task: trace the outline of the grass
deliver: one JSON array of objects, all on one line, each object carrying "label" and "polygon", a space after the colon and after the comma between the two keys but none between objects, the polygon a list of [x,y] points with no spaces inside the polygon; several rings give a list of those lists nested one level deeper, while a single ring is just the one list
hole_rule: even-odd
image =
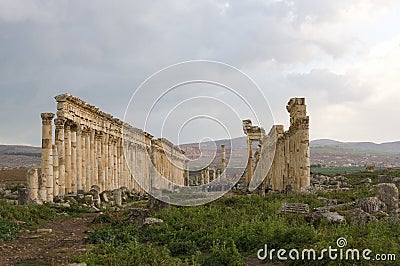
[{"label": "grass", "polygon": [[[89,236],[88,242],[94,244],[94,248],[78,260],[85,262],[89,265],[244,265],[247,257],[256,257],[258,249],[263,248],[266,243],[269,249],[276,248],[296,249],[313,248],[317,251],[330,246],[336,247],[336,240],[340,237],[345,237],[349,243],[349,247],[361,249],[369,248],[375,253],[397,253],[400,249],[400,224],[398,220],[382,220],[362,225],[350,223],[333,225],[323,221],[311,224],[307,223],[302,215],[278,215],[277,211],[283,202],[297,202],[308,203],[311,208],[322,206],[320,196],[338,199],[338,202],[347,202],[359,197],[364,197],[374,195],[375,191],[367,189],[355,189],[334,194],[322,193],[314,195],[295,194],[291,195],[271,194],[264,198],[254,195],[231,195],[202,206],[192,207],[172,207],[154,214],[154,216],[164,220],[164,225],[151,225],[140,228],[133,224],[126,224],[122,218],[114,219],[109,214],[102,227],[98,229]],[[290,261],[286,263],[293,265],[337,265],[339,261],[330,261],[326,259],[313,264],[309,261]],[[341,261],[342,265],[375,265],[367,261]]]},{"label": "grass", "polygon": [[56,211],[46,204],[42,205],[18,206],[7,203],[2,203],[0,206],[0,241],[10,241],[15,238],[18,234],[22,226],[28,228],[32,228],[42,224],[47,221],[52,220],[56,218]]}]

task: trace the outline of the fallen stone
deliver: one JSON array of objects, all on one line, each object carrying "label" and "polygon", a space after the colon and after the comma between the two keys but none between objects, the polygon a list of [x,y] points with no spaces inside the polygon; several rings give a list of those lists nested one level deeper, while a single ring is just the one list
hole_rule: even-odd
[{"label": "fallen stone", "polygon": [[100,197],[102,202],[108,203],[106,202],[110,201],[108,199],[107,192],[105,191],[102,193],[101,193]]},{"label": "fallen stone", "polygon": [[344,212],[344,213],[349,221],[351,222],[362,223],[366,223],[377,220],[377,218],[373,215],[364,211],[360,208],[356,208],[354,209],[348,210]]},{"label": "fallen stone", "polygon": [[120,206],[122,205],[122,193],[121,189],[115,189],[113,192],[113,198],[115,205]]},{"label": "fallen stone", "polygon": [[144,225],[145,219],[149,217],[149,209],[136,208],[132,208],[130,211],[130,214],[126,220],[126,222],[133,223],[135,223],[142,227],[143,223]]},{"label": "fallen stone", "polygon": [[27,188],[21,188],[19,189],[18,190],[18,204],[20,205],[24,205],[28,204],[29,199],[28,190]]},{"label": "fallen stone", "polygon": [[298,203],[283,203],[281,207],[278,211],[278,213],[282,214],[283,213],[292,213],[305,214],[309,213],[309,206],[308,204]]},{"label": "fallen stone", "polygon": [[386,204],[388,213],[389,212],[394,212],[396,211],[398,207],[399,195],[398,189],[395,184],[391,183],[382,183],[377,185],[378,189],[377,192],[377,197],[378,199]]},{"label": "fallen stone", "polygon": [[378,183],[392,183],[393,181],[393,177],[384,175],[379,175],[377,179],[378,179]]},{"label": "fallen stone", "polygon": [[356,200],[356,206],[360,208],[362,210],[368,213],[372,213],[370,214],[376,213],[380,211],[386,211],[387,209],[385,204],[376,197],[369,197],[367,198],[361,198]]},{"label": "fallen stone", "polygon": [[164,223],[162,219],[154,218],[148,217],[150,218],[145,218],[143,225],[151,225],[153,224],[160,225]]},{"label": "fallen stone", "polygon": [[309,214],[305,216],[305,220],[309,222],[313,222],[318,221],[325,220],[331,223],[335,224],[339,223],[343,223],[346,221],[344,216],[343,216],[336,212],[332,212],[325,210],[315,210],[314,212]]},{"label": "fallen stone", "polygon": [[52,231],[52,229],[47,229],[43,228],[41,229],[37,229],[36,232],[39,233],[51,233]]}]

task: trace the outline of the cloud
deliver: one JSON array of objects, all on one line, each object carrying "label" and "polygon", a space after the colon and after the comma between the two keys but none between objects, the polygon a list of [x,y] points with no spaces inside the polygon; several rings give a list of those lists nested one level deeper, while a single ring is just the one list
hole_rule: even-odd
[{"label": "cloud", "polygon": [[[370,53],[371,49],[379,50],[381,55],[386,53],[388,46],[381,45],[389,40],[376,40],[377,48],[373,48],[360,31],[360,27],[380,22],[390,10],[399,9],[397,1],[319,1],[196,1],[192,2],[172,1],[154,1],[150,3],[133,1],[120,1],[113,3],[106,1],[42,1],[0,0],[0,73],[1,109],[0,118],[7,126],[0,129],[0,143],[25,143],[40,144],[40,122],[34,117],[39,117],[40,112],[55,110],[53,95],[64,92],[69,92],[121,118],[127,101],[138,85],[151,74],[170,64],[192,59],[208,59],[229,63],[243,70],[256,80],[267,95],[278,122],[287,121],[285,105],[291,96],[307,96],[311,111],[321,113],[329,108],[338,112],[347,108],[362,108],[356,104],[376,100],[376,87],[382,91],[382,99],[378,105],[385,110],[384,102],[397,97],[386,96],[395,93],[394,84],[398,84],[395,72],[387,73],[382,65],[388,64],[397,67],[393,57],[387,56],[379,59]],[[323,136],[328,129],[314,127],[315,137]],[[8,127],[15,128],[21,134],[9,134]],[[12,121],[8,121],[9,112],[16,118]],[[394,138],[394,134],[388,134],[385,139]],[[374,67],[374,60],[380,64]],[[364,136],[373,139],[374,135]]]}]

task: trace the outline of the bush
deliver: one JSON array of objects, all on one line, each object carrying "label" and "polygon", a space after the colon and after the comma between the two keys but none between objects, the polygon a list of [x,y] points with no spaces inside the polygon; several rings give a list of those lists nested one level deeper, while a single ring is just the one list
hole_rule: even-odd
[{"label": "bush", "polygon": [[233,240],[228,240],[227,242],[223,242],[222,244],[218,241],[214,242],[211,251],[211,255],[205,258],[202,265],[215,266],[224,265],[235,266],[242,265],[246,265],[242,256],[238,251]]},{"label": "bush", "polygon": [[13,222],[6,218],[1,218],[0,216],[0,240],[6,241],[10,241],[16,237],[18,233],[19,229],[19,226],[14,222]]}]

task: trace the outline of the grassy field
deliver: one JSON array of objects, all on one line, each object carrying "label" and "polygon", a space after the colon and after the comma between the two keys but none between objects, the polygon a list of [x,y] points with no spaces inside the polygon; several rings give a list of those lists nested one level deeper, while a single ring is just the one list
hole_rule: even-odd
[{"label": "grassy field", "polygon": [[[261,261],[257,259],[257,251],[267,245],[269,250],[276,249],[296,250],[313,249],[319,252],[330,247],[337,248],[337,241],[341,236],[347,240],[346,248],[368,249],[372,250],[371,258],[377,254],[395,254],[397,261],[380,262],[363,260],[330,260],[326,255],[320,260],[295,260],[279,261],[275,253],[272,260],[266,258],[265,263],[282,263],[289,265],[398,265],[400,245],[400,220],[383,215],[377,216],[378,220],[367,223],[350,221],[348,214],[342,210],[336,210],[347,218],[347,223],[334,224],[321,220],[308,222],[304,215],[288,214],[284,215],[278,214],[278,210],[284,202],[308,203],[311,209],[323,206],[323,198],[336,199],[338,203],[350,202],[358,198],[376,196],[375,188],[358,187],[350,190],[333,193],[322,192],[317,194],[269,194],[264,198],[257,195],[244,195],[237,192],[232,192],[216,201],[205,205],[194,207],[175,207],[157,212],[152,212],[150,216],[163,219],[164,224],[141,226],[126,221],[131,211],[106,211],[93,221],[96,230],[90,233],[87,239],[87,253],[74,258],[76,262],[84,262],[88,265],[243,265]],[[48,205],[36,206],[16,206],[0,203],[0,241],[11,241],[23,229],[35,227],[49,220],[60,219],[55,210]],[[367,177],[375,182],[383,170],[372,172],[357,172],[345,175],[354,182]],[[391,171],[389,175],[400,176],[400,171]],[[142,207],[144,202],[139,203]]]},{"label": "grassy field", "polygon": [[[277,211],[283,202],[299,202],[309,204],[311,208],[322,206],[322,202],[318,197],[336,198],[339,203],[348,202],[360,197],[374,196],[375,191],[367,189],[357,189],[334,194],[321,193],[317,195],[292,195],[272,194],[264,198],[254,195],[237,195],[231,194],[207,205],[195,207],[176,207],[153,214],[164,221],[164,225],[152,225],[140,228],[133,224],[128,224],[124,222],[125,213],[117,216],[109,213],[105,213],[102,221],[106,221],[101,228],[91,234],[88,241],[95,245],[80,261],[84,261],[89,265],[245,265],[248,260],[256,260],[257,251],[267,244],[269,249],[277,249],[284,248],[288,250],[295,248],[300,250],[312,248],[319,251],[330,246],[336,247],[336,240],[341,237],[348,239],[348,248],[371,249],[374,254],[381,253],[398,253],[400,249],[400,224],[398,220],[384,219],[366,224],[348,223],[334,225],[323,221],[311,223],[307,222],[302,215],[279,215]],[[340,261],[333,261],[325,258],[316,262],[310,261],[285,261],[289,265],[338,265]],[[372,262],[366,261],[348,261],[342,260],[340,265],[377,265]],[[392,261],[382,265],[398,265]],[[277,262],[276,256],[273,262]]]}]

